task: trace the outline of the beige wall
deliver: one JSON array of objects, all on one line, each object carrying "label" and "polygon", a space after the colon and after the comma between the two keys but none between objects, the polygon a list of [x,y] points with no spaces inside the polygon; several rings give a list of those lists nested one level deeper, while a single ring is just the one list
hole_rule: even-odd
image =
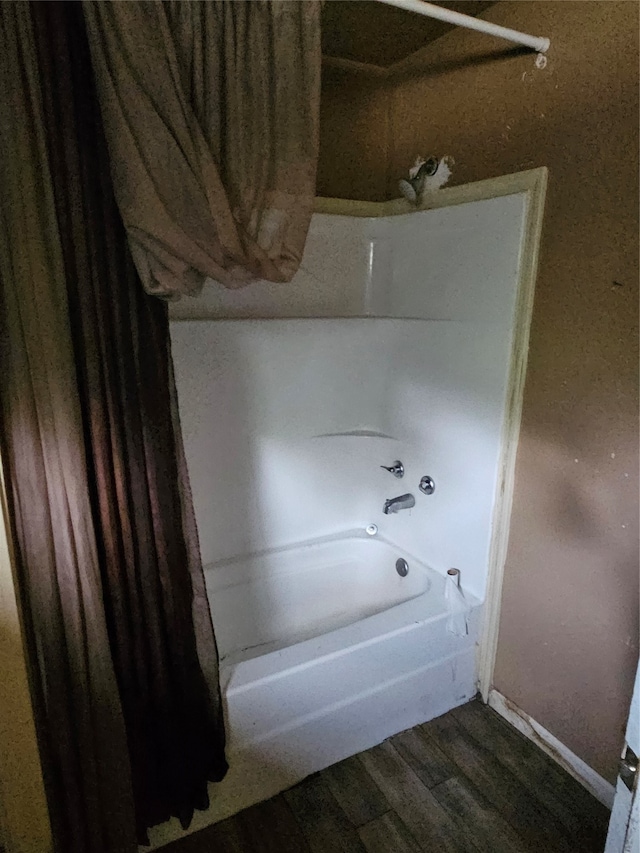
[{"label": "beige wall", "polygon": [[389,93],[380,83],[381,77],[346,71],[323,64],[322,74],[322,93],[320,115],[320,153],[318,171],[319,196],[353,198],[370,201],[382,201],[386,198],[388,150]]},{"label": "beige wall", "polygon": [[[503,597],[495,686],[610,781],[614,781],[638,651],[638,5],[632,2],[499,2],[482,15],[485,19],[552,39],[547,69],[535,69],[533,56],[508,54],[503,42],[458,29],[428,46],[392,79],[370,78],[367,101],[389,111],[386,123],[375,114],[368,120],[359,103],[351,108],[358,116],[358,125],[349,127],[349,98],[358,98],[364,85],[336,87],[328,76],[323,114],[332,127],[322,137],[320,193],[349,197],[380,198],[379,184],[385,174],[387,198],[397,196],[397,182],[418,154],[449,154],[455,158],[454,183],[464,183],[542,165],[551,169],[517,466],[515,499]],[[380,126],[388,128],[386,159],[380,153]]]}]

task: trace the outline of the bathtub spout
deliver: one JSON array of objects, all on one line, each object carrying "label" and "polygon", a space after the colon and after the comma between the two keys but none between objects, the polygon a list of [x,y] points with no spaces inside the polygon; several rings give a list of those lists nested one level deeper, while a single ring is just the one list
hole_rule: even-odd
[{"label": "bathtub spout", "polygon": [[413,495],[409,493],[400,496],[386,500],[383,507],[384,514],[392,514],[404,509],[408,509],[415,506],[415,499]]}]

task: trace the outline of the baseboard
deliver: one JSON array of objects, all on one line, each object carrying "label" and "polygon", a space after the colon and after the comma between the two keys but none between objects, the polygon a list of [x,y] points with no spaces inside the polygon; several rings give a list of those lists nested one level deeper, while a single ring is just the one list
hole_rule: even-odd
[{"label": "baseboard", "polygon": [[608,808],[612,808],[616,788],[601,776],[548,731],[496,690],[489,691],[488,704],[507,721],[539,747]]}]

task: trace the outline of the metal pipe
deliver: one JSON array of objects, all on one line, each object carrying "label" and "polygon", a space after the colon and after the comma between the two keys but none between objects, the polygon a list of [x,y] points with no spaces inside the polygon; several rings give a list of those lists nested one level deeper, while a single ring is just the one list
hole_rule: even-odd
[{"label": "metal pipe", "polygon": [[423,0],[376,0],[380,2],[456,25],[475,30],[526,46],[540,53],[546,53],[550,45],[550,40],[546,38],[533,36],[488,22],[482,19],[459,13]]}]

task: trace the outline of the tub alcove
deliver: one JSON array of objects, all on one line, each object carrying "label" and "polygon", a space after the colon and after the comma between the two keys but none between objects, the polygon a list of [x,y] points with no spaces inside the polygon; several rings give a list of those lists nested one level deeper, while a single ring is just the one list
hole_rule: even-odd
[{"label": "tub alcove", "polygon": [[[173,350],[182,424],[213,618],[219,646],[231,769],[224,782],[211,788],[211,807],[194,818],[191,832],[273,795],[306,776],[473,698],[491,662],[514,458],[546,171],[536,171],[442,191],[423,209],[410,208],[404,201],[384,204],[318,200],[300,272],[289,285],[260,282],[238,291],[227,291],[211,281],[198,299],[183,300],[171,307]],[[468,608],[468,633],[452,633],[445,591],[446,572],[458,567]],[[387,515],[382,512],[385,499],[413,493],[416,506]],[[156,847],[182,834],[174,822],[152,830],[152,844]],[[436,483],[433,494],[422,494],[418,483],[427,474]],[[402,460],[405,476],[397,479],[383,467]],[[395,569],[400,557],[410,566],[404,578]]]}]

